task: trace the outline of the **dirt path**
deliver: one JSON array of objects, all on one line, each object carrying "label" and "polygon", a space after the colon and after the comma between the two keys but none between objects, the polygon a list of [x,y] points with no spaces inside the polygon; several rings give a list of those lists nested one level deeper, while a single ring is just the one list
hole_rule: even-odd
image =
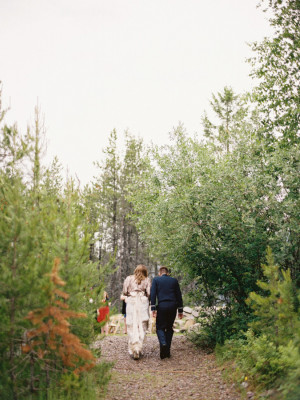
[{"label": "dirt path", "polygon": [[136,361],[129,357],[127,350],[127,336],[109,336],[96,342],[96,346],[101,347],[102,357],[109,361],[115,362],[112,372],[112,377],[105,400],[130,400],[134,399],[151,400],[184,400],[188,399],[203,400],[241,400],[240,395],[235,392],[233,388],[225,384],[222,378],[220,370],[217,366],[213,354],[206,354],[196,348],[183,336],[174,336],[172,344],[172,356],[168,359],[161,360],[159,356],[159,347],[156,335],[149,335],[143,348],[143,357]]}]

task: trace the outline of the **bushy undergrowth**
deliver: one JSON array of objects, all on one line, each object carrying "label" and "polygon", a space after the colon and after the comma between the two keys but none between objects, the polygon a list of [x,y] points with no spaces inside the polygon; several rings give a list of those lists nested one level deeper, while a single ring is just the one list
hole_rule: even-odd
[{"label": "bushy undergrowth", "polygon": [[97,400],[105,398],[107,384],[110,378],[111,363],[100,363],[90,371],[79,377],[71,373],[62,375],[60,381],[52,385],[48,391],[47,396],[45,397],[45,393],[41,394],[40,400],[44,400],[44,397],[48,400]]},{"label": "bushy undergrowth", "polygon": [[248,302],[253,309],[256,319],[251,324],[243,339],[228,339],[223,346],[217,346],[216,353],[221,362],[232,361],[232,375],[235,380],[242,382],[246,376],[251,385],[259,392],[271,388],[276,389],[276,397],[280,392],[280,399],[295,400],[300,398],[300,314],[296,307],[297,301],[293,298],[294,288],[289,271],[281,271],[275,264],[270,249],[267,256],[268,264],[263,266],[265,281],[258,281],[258,286],[265,291],[266,295],[251,293]]},{"label": "bushy undergrowth", "polygon": [[201,329],[198,331],[189,333],[189,339],[197,346],[207,350],[213,350],[217,344],[223,344],[227,340],[233,338],[237,339],[243,337],[248,324],[252,317],[247,307],[241,307],[236,304],[230,307],[221,308],[217,310],[213,309],[209,309],[201,313],[199,320],[201,324]]},{"label": "bushy undergrowth", "polygon": [[300,397],[300,358],[299,345],[294,341],[290,341],[284,346],[277,346],[267,335],[255,336],[251,329],[246,334],[246,339],[234,339],[226,341],[225,346],[216,346],[216,353],[219,360],[223,363],[230,361],[234,364],[230,364],[232,378],[239,383],[243,382],[245,378],[255,387],[258,392],[271,388],[275,388],[280,394],[280,399],[293,400],[298,400]]},{"label": "bushy undergrowth", "polygon": [[246,332],[246,339],[237,341],[233,339],[227,342],[225,346],[218,351],[223,360],[230,359],[234,357],[236,361],[236,366],[241,371],[241,376],[246,376],[251,380],[255,380],[258,385],[268,388],[283,374],[287,366],[282,357],[281,353],[274,342],[270,341],[266,335],[255,337],[252,330]]}]

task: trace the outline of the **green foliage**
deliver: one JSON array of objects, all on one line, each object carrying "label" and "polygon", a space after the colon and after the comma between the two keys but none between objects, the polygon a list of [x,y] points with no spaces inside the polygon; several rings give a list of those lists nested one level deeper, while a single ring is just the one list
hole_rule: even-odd
[{"label": "green foliage", "polygon": [[246,346],[242,346],[239,356],[239,364],[241,369],[247,373],[249,377],[256,381],[258,385],[262,384],[267,388],[277,380],[284,372],[287,366],[281,357],[276,344],[272,342],[268,336],[263,333],[261,336],[255,337],[251,330],[246,333],[247,342]]},{"label": "green foliage", "polygon": [[298,323],[298,314],[295,308],[295,300],[293,290],[293,286],[289,270],[285,271],[280,271],[278,266],[274,265],[274,260],[270,248],[267,249],[267,264],[262,266],[264,275],[267,281],[258,281],[258,285],[263,291],[268,293],[268,295],[263,295],[253,292],[250,293],[248,303],[253,309],[257,319],[250,324],[251,328],[257,333],[264,332],[268,335],[273,337],[274,342],[278,345],[285,343],[293,337]]},{"label": "green foliage", "polygon": [[255,93],[255,97],[260,110],[260,127],[259,134],[266,138],[268,144],[271,146],[279,140],[282,146],[291,148],[294,144],[299,143],[299,104],[300,90],[299,86],[300,78],[300,59],[299,55],[300,41],[299,18],[300,8],[300,4],[299,0],[261,0],[261,5],[266,4],[265,11],[271,12],[270,24],[274,29],[274,35],[270,38],[266,38],[260,43],[254,43],[252,47],[256,55],[251,60],[253,68],[252,76],[259,79],[259,84],[256,88]]},{"label": "green foliage", "polygon": [[144,149],[141,139],[136,139],[125,131],[125,150],[123,154],[118,151],[117,142],[117,133],[114,129],[109,136],[109,145],[103,150],[106,157],[101,163],[95,163],[99,167],[99,172],[93,184],[92,188],[87,190],[87,204],[91,210],[91,231],[95,240],[90,250],[90,259],[99,261],[99,267],[110,262],[113,268],[113,273],[107,280],[107,289],[112,305],[120,308],[120,295],[124,278],[132,273],[137,265],[141,263],[146,264],[151,268],[151,264],[146,245],[141,239],[132,216],[134,209],[133,204],[130,199],[132,195],[132,184],[138,180],[144,169],[143,153]]},{"label": "green foliage", "polygon": [[279,379],[280,385],[280,390],[283,394],[288,400],[295,400],[299,399],[300,395],[300,335],[300,331],[299,326],[297,331],[295,331],[295,336],[294,340],[289,341],[285,346],[280,346],[280,353],[284,364],[287,365],[286,379]]},{"label": "green foliage", "polygon": [[276,387],[281,392],[284,399],[296,399],[299,394],[300,365],[299,360],[300,353],[299,348],[300,316],[299,308],[295,307],[293,288],[289,271],[282,271],[274,263],[273,257],[270,249],[267,251],[267,264],[263,265],[264,279],[258,282],[258,287],[262,289],[264,294],[251,292],[248,302],[254,310],[256,318],[250,325],[250,329],[246,332],[244,340],[228,340],[223,348],[219,347],[217,353],[223,361],[233,359],[239,371],[238,379],[242,380],[244,376],[248,377],[250,382],[260,391],[270,387]]},{"label": "green foliage", "polygon": [[201,326],[200,330],[188,334],[190,340],[197,346],[203,349],[212,350],[218,345],[222,344],[231,337],[237,339],[244,337],[244,332],[247,328],[247,326],[252,317],[248,309],[242,309],[237,303],[235,306],[223,308],[217,310],[209,309],[201,314],[200,322]]},{"label": "green foliage", "polygon": [[273,385],[286,371],[288,365],[281,356],[280,352],[276,344],[272,342],[268,336],[264,334],[256,337],[252,331],[248,330],[245,335],[247,340],[238,340],[232,339],[227,342],[224,347],[218,347],[217,352],[218,357],[224,361],[229,360],[234,360],[235,364],[235,374],[236,378],[241,383],[246,375],[250,383],[254,383],[257,390],[267,389]]},{"label": "green foliage", "polygon": [[[39,395],[46,398],[46,393],[50,383],[42,363],[33,363],[33,358],[21,350],[25,342],[26,334],[30,328],[30,322],[24,318],[30,311],[45,308],[49,297],[49,286],[47,282],[47,275],[51,270],[54,258],[61,258],[61,274],[66,283],[66,291],[70,294],[69,305],[72,310],[89,315],[83,322],[72,321],[71,333],[88,346],[94,338],[94,313],[104,279],[96,264],[89,261],[89,249],[91,238],[89,230],[89,209],[84,209],[81,192],[71,179],[63,185],[60,168],[57,159],[47,171],[41,163],[41,126],[37,111],[34,135],[30,131],[23,137],[15,127],[2,126],[0,132],[0,263],[0,345],[1,397],[8,399],[25,398],[39,389]],[[100,291],[94,296],[94,304],[89,303],[90,289],[96,284],[100,287]],[[53,372],[58,379],[63,378],[64,372],[57,364],[57,369]],[[31,166],[31,174],[27,172]]]},{"label": "green foliage", "polygon": [[[215,150],[228,152],[233,149],[246,131],[247,130],[251,129],[251,124],[247,125],[246,123],[249,112],[246,102],[247,100],[247,96],[240,96],[234,93],[233,89],[229,87],[225,87],[222,93],[218,92],[217,95],[212,94],[212,100],[210,104],[215,115],[220,123],[216,125],[209,120],[206,111],[203,115],[202,122],[204,129],[204,135],[210,140],[208,141],[215,145]],[[248,139],[249,141],[249,132],[247,132]]]},{"label": "green foliage", "polygon": [[[208,307],[222,302],[228,309],[225,319],[230,315],[235,315],[240,329],[245,329],[248,311],[245,301],[250,292],[257,290],[257,281],[262,275],[261,263],[265,261],[265,250],[268,245],[273,245],[275,258],[286,268],[290,267],[292,281],[297,284],[299,277],[299,206],[299,198],[296,186],[299,181],[297,173],[296,149],[289,152],[295,157],[293,162],[288,162],[286,150],[279,147],[271,154],[265,151],[257,138],[248,143],[244,134],[240,136],[231,152],[222,155],[216,154],[210,146],[189,137],[181,125],[173,132],[171,144],[160,149],[155,149],[150,156],[147,169],[137,183],[132,200],[136,214],[137,223],[143,238],[148,244],[152,253],[156,255],[160,263],[173,267],[173,272],[185,280],[195,293],[198,303]],[[228,334],[235,334],[231,326],[234,321],[224,321],[224,328],[228,326]],[[227,333],[219,334],[216,330],[212,329],[216,334],[215,343],[227,337]],[[277,176],[280,169],[284,174]],[[239,311],[235,312],[235,303]]]},{"label": "green foliage", "polygon": [[167,263],[178,273],[189,276],[195,283],[195,290],[203,291],[202,301],[212,306],[221,295],[227,303],[235,301],[243,306],[248,293],[256,288],[256,281],[260,273],[259,265],[268,241],[267,228],[269,221],[265,217],[266,202],[263,197],[265,190],[257,179],[259,173],[260,163],[253,164],[254,149],[240,145],[231,153],[220,159],[216,159],[214,153],[205,145],[187,137],[181,126],[173,134],[173,144],[153,153],[155,169],[151,164],[143,177],[146,184],[138,186],[133,199],[134,206],[137,213],[138,225],[145,239],[149,243],[152,252],[156,254],[161,263]]},{"label": "green foliage", "polygon": [[111,364],[107,363],[100,363],[93,370],[88,373],[85,373],[80,377],[73,374],[64,374],[59,381],[52,384],[47,394],[48,397],[42,397],[39,399],[43,400],[46,398],[49,400],[87,400],[85,399],[94,400],[105,399],[106,387],[110,377],[109,372],[111,368]]},{"label": "green foliage", "polygon": [[[44,289],[47,294],[47,302],[46,306],[29,312],[26,318],[31,322],[32,326],[24,335],[22,346],[22,352],[28,354],[31,359],[31,367],[35,368],[35,364],[39,365],[39,369],[46,372],[46,383],[52,379],[57,374],[57,370],[64,368],[65,370],[72,371],[77,375],[82,372],[91,369],[95,364],[96,360],[91,352],[83,345],[78,337],[70,332],[70,324],[68,320],[72,319],[85,318],[87,314],[75,312],[70,309],[66,301],[70,296],[58,287],[66,285],[58,274],[60,260],[56,258],[50,275],[49,284]],[[37,378],[31,370],[31,381],[37,381],[40,386],[43,381],[41,378]]]}]

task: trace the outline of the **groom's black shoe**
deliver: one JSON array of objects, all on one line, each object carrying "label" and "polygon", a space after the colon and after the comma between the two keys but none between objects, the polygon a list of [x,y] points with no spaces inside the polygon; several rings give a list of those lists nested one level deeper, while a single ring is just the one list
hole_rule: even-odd
[{"label": "groom's black shoe", "polygon": [[164,344],[160,346],[160,358],[163,359],[167,357],[168,349],[167,345],[165,344]]}]

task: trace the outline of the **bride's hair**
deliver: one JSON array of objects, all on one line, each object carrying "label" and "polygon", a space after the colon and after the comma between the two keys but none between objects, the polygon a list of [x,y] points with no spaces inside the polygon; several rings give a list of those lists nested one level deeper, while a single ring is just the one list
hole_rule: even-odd
[{"label": "bride's hair", "polygon": [[137,282],[139,284],[145,279],[148,277],[148,271],[145,265],[140,264],[140,265],[137,266],[134,272],[134,275]]}]

